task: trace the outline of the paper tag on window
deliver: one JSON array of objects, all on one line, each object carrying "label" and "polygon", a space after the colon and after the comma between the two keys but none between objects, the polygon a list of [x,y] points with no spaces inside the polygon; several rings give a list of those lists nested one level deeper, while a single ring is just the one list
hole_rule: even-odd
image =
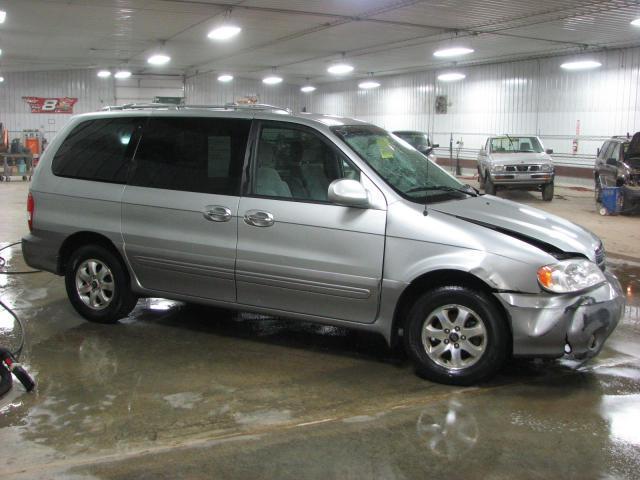
[{"label": "paper tag on window", "polygon": [[394,157],[393,147],[390,144],[388,139],[383,137],[377,139],[377,144],[379,148],[381,158],[386,159],[390,159]]}]

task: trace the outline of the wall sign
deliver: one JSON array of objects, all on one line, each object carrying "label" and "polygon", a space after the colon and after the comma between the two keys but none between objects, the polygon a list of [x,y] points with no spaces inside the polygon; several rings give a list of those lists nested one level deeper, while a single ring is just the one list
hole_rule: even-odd
[{"label": "wall sign", "polygon": [[68,114],[73,114],[73,107],[78,100],[77,98],[64,97],[58,98],[34,97],[22,97],[29,105],[31,109],[31,113]]}]

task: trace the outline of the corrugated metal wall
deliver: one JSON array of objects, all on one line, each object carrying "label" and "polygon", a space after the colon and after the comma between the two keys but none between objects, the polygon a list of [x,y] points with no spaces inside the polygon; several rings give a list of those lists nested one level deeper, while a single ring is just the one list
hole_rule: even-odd
[{"label": "corrugated metal wall", "polygon": [[45,132],[49,140],[61,129],[71,116],[66,114],[32,114],[28,104],[23,100],[22,96],[53,97],[74,97],[79,99],[74,108],[74,113],[83,113],[97,110],[116,101],[113,80],[105,80],[97,78],[95,71],[79,70],[67,71],[4,73],[5,80],[0,86],[0,120],[9,130],[12,137],[18,136],[23,129],[39,129]]},{"label": "corrugated metal wall", "polygon": [[[508,133],[540,135],[546,147],[554,149],[554,159],[559,164],[592,167],[596,150],[606,137],[640,130],[640,47],[588,55],[604,65],[598,70],[569,72],[559,68],[567,58],[559,57],[460,68],[468,76],[462,81],[446,83],[437,81],[435,71],[377,78],[383,85],[377,89],[366,91],[358,89],[356,80],[343,81],[321,86],[314,93],[304,96],[301,104],[310,111],[351,116],[375,123],[387,129],[418,129],[430,132],[435,143],[447,148],[452,137],[455,156],[461,141],[460,157],[473,159],[488,135]],[[435,100],[437,95],[446,95],[448,103],[447,114],[435,113]],[[573,140],[578,139],[578,153],[572,153]],[[576,125],[580,122],[580,135],[576,137]],[[446,154],[449,150],[440,149],[439,154]]]},{"label": "corrugated metal wall", "polygon": [[190,104],[214,104],[218,105],[236,101],[241,97],[257,96],[260,103],[272,104],[277,106],[290,108],[294,111],[300,111],[300,94],[298,86],[283,83],[270,86],[263,84],[260,80],[236,78],[232,82],[226,83],[218,82],[216,74],[202,74],[185,79],[185,103]]}]

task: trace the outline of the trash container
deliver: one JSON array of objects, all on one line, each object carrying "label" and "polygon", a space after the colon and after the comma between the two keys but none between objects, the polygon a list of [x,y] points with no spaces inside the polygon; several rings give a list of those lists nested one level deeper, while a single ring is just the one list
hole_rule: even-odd
[{"label": "trash container", "polygon": [[601,202],[599,206],[599,213],[602,215],[614,215],[621,212],[623,205],[623,200],[622,187],[603,187],[601,189],[601,194],[600,196]]}]

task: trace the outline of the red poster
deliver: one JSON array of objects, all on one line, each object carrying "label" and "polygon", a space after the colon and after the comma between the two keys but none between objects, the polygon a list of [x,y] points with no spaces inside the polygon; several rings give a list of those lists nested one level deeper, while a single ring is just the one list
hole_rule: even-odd
[{"label": "red poster", "polygon": [[31,113],[36,113],[73,114],[73,107],[78,99],[76,98],[65,97],[59,98],[31,97],[22,97],[29,105],[31,109]]}]

